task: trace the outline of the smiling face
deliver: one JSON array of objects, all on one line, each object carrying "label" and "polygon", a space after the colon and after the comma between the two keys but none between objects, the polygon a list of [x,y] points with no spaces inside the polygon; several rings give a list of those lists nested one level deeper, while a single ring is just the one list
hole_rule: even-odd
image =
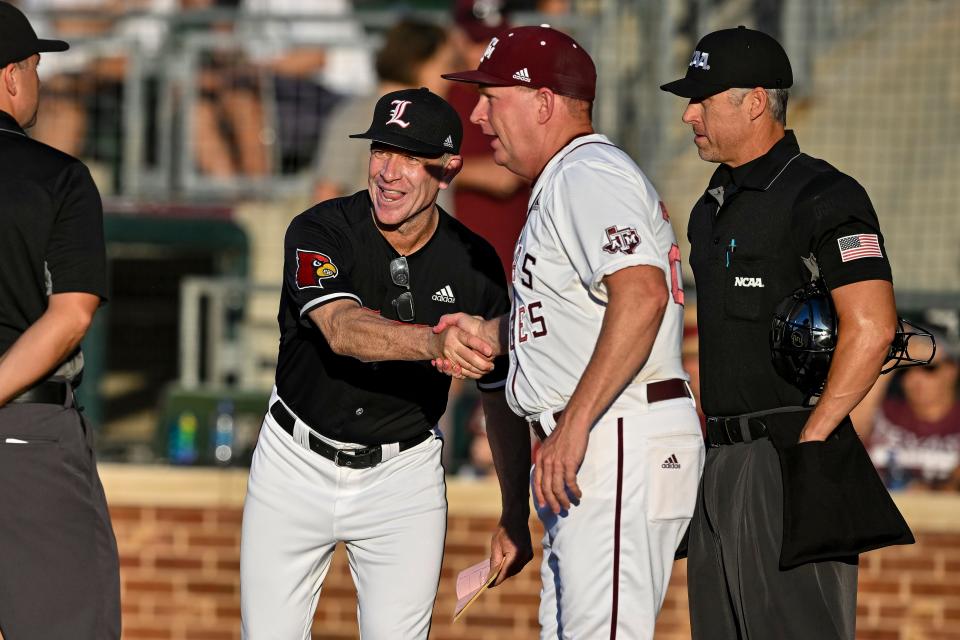
[{"label": "smiling face", "polygon": [[378,223],[385,227],[398,227],[425,211],[433,209],[440,188],[446,188],[459,169],[460,156],[445,156],[441,158],[430,158],[419,156],[395,147],[374,143],[371,147],[368,180],[368,188]]},{"label": "smiling face", "polygon": [[539,133],[537,92],[524,87],[504,87],[480,86],[478,101],[470,117],[471,122],[480,126],[485,135],[492,136],[491,145],[496,163],[527,179],[532,179],[539,170],[533,152],[537,150]]}]

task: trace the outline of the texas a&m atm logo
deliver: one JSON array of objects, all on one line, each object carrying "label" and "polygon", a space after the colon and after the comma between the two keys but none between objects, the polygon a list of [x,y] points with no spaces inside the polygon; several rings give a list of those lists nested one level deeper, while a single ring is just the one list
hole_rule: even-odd
[{"label": "texas a&m atm logo", "polygon": [[640,237],[634,228],[630,227],[623,229],[612,226],[605,230],[608,242],[602,247],[605,252],[612,254],[619,252],[631,255],[640,244]]},{"label": "texas a&m atm logo", "polygon": [[338,270],[329,257],[322,253],[309,250],[297,249],[297,285],[299,289],[310,288],[322,288],[321,280],[336,277]]}]

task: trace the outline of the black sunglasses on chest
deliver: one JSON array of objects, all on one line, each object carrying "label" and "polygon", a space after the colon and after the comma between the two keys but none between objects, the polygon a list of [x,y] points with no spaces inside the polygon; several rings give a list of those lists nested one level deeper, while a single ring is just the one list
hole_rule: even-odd
[{"label": "black sunglasses on chest", "polygon": [[405,256],[401,256],[390,261],[389,268],[391,279],[394,285],[406,288],[406,291],[396,298],[392,300],[392,304],[396,310],[397,316],[401,321],[408,322],[412,322],[414,318],[414,312],[413,295],[410,289],[410,272],[408,263]]}]

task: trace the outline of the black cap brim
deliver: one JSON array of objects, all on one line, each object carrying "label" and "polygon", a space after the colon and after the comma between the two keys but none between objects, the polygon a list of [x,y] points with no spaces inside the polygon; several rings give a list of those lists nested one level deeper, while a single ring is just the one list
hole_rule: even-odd
[{"label": "black cap brim", "polygon": [[355,139],[367,139],[378,142],[407,151],[416,155],[427,157],[439,157],[447,153],[455,154],[456,153],[453,149],[436,146],[416,140],[404,135],[387,132],[374,133],[369,131],[359,134],[353,134],[348,137]]},{"label": "black cap brim", "polygon": [[659,86],[661,90],[672,93],[678,96],[688,98],[705,98],[727,90],[729,87],[705,83],[701,82],[689,77],[685,77]]},{"label": "black cap brim", "polygon": [[69,50],[69,45],[67,42],[59,40],[38,39],[35,49],[37,53],[50,52],[59,52]]}]

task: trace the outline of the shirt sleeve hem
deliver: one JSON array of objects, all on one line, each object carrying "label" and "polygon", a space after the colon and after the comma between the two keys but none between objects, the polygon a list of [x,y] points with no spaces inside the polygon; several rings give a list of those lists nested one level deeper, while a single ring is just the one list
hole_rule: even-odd
[{"label": "shirt sleeve hem", "polygon": [[828,277],[823,278],[831,291],[843,286],[854,283],[872,280],[880,280],[892,282],[892,274],[887,270],[886,273],[851,273]]},{"label": "shirt sleeve hem", "polygon": [[600,292],[600,288],[602,283],[602,279],[606,276],[628,267],[637,266],[650,266],[657,267],[666,274],[668,273],[668,265],[664,262],[644,256],[633,256],[620,259],[614,262],[606,264],[592,274],[591,285],[591,289],[596,292]]},{"label": "shirt sleeve hem", "polygon": [[477,381],[477,387],[479,391],[485,392],[496,391],[505,388],[506,384],[506,378],[505,378],[495,382],[483,382]]},{"label": "shirt sleeve hem", "polygon": [[315,308],[328,303],[336,299],[347,298],[355,300],[362,306],[362,301],[357,295],[346,292],[336,292],[315,298],[306,303],[300,310],[300,317],[302,317]]}]

